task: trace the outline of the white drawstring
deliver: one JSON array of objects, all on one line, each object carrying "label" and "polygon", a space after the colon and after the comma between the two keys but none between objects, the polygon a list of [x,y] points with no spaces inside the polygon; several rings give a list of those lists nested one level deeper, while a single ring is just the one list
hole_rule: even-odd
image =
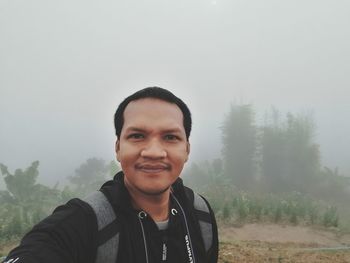
[{"label": "white drawstring", "polygon": [[148,256],[148,252],[146,240],[144,229],[142,221],[142,219],[146,218],[147,216],[146,212],[142,211],[141,210],[138,214],[138,219],[140,223],[142,231],[143,238],[145,251],[146,259],[146,263],[149,263]]},{"label": "white drawstring", "polygon": [[191,251],[190,251],[192,254],[192,261],[191,258],[190,252],[189,255],[190,261],[191,263],[195,263],[196,262],[195,259],[194,251],[193,249],[192,242],[190,234],[186,217],[184,211],[182,207],[175,196],[176,195],[171,194],[174,199],[178,205],[180,209],[185,222],[186,229],[188,237],[188,240]]}]

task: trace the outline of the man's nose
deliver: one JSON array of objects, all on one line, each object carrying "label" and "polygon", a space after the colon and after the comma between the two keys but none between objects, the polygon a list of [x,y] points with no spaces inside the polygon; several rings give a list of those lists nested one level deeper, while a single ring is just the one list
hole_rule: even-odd
[{"label": "man's nose", "polygon": [[145,158],[153,158],[151,159],[165,158],[167,155],[166,149],[163,146],[161,142],[158,141],[160,140],[155,139],[151,139],[147,144],[142,150],[141,152],[141,156]]}]

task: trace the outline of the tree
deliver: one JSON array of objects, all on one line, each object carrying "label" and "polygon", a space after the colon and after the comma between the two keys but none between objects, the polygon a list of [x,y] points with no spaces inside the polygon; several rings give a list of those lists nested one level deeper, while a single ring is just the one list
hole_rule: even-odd
[{"label": "tree", "polygon": [[19,203],[25,202],[28,198],[32,196],[33,192],[37,189],[36,181],[39,174],[38,169],[39,161],[34,161],[24,172],[20,169],[16,169],[14,174],[11,174],[6,166],[0,163],[0,169],[3,176],[5,176],[4,179],[7,189],[14,202]]},{"label": "tree", "polygon": [[[35,161],[26,170],[16,169],[14,173],[10,173],[5,165],[0,164],[0,169],[2,176],[3,174],[7,190],[3,191],[0,191],[0,202],[2,205],[2,211],[5,211],[7,215],[13,215],[6,218],[4,225],[8,227],[3,227],[1,231],[8,236],[21,234],[34,224],[46,216],[50,209],[56,205],[60,198],[60,192],[56,187],[52,188],[36,183],[39,173],[38,168],[39,162]],[[18,226],[20,223],[20,229]]]},{"label": "tree", "polygon": [[222,129],[222,138],[223,146],[222,150],[224,175],[232,180],[232,181],[239,189],[247,189],[251,188],[255,178],[255,156],[257,144],[256,143],[256,127],[254,121],[254,113],[251,105],[232,105],[229,114],[225,117]]},{"label": "tree", "polygon": [[284,125],[285,124],[281,122],[280,113],[273,107],[270,114],[271,116],[271,122],[266,121],[265,125],[261,128],[262,134],[261,132],[260,143],[261,145],[259,153],[261,161],[262,184],[269,190],[276,192],[285,190],[287,183],[287,170],[287,156],[286,133],[286,129]]},{"label": "tree", "polygon": [[67,178],[74,185],[73,190],[78,196],[83,197],[92,192],[99,189],[104,182],[106,181],[108,176],[115,167],[114,165],[112,166],[106,164],[104,160],[95,158],[89,158],[84,163],[80,165],[80,167],[75,170],[75,175]]},{"label": "tree", "polygon": [[263,180],[271,191],[295,191],[306,192],[320,171],[320,161],[319,146],[314,141],[314,135],[315,127],[312,119],[310,115],[295,115],[288,113],[285,121],[281,121],[279,114],[276,110],[272,110],[272,123],[266,123],[262,129],[261,148],[261,167]]},{"label": "tree", "polygon": [[319,145],[314,142],[315,125],[310,115],[302,115],[304,114],[294,115],[288,112],[287,117],[287,137],[286,135],[287,143],[287,161],[288,181],[292,187],[302,192],[307,192],[309,187],[316,178],[320,171],[320,160]]},{"label": "tree", "polygon": [[109,174],[112,178],[117,172],[119,172],[121,169],[118,164],[115,160],[112,160],[109,164],[108,168],[109,172]]},{"label": "tree", "polygon": [[332,169],[324,166],[320,173],[320,180],[313,183],[312,192],[313,195],[319,198],[322,198],[326,200],[330,200],[333,202],[337,202],[338,204],[342,203],[347,205],[349,201],[350,187],[350,177],[344,176],[339,172],[338,168]]}]

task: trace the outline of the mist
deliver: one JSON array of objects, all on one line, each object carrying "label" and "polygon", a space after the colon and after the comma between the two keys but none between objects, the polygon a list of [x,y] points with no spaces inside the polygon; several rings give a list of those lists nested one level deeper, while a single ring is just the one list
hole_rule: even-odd
[{"label": "mist", "polygon": [[315,141],[320,145],[322,164],[332,168],[338,167],[341,174],[350,176],[350,167],[348,151],[350,147],[349,97],[350,71],[350,19],[348,13],[350,6],[349,1],[230,1],[226,0],[160,1],[103,1],[97,2],[75,1],[62,1],[55,3],[40,0],[36,1],[0,1],[0,89],[1,93],[0,114],[0,162],[8,166],[10,170],[28,167],[34,160],[40,160],[40,181],[49,184],[61,182],[74,173],[75,169],[88,158],[95,157],[109,161],[114,159],[114,141],[113,115],[119,103],[128,95],[147,86],[159,86],[170,90],[185,101],[193,112],[193,132],[191,136],[191,161],[211,160],[221,156],[221,127],[232,103],[253,104],[258,121],[262,121],[265,113],[273,106],[284,112],[312,112],[316,127]]}]

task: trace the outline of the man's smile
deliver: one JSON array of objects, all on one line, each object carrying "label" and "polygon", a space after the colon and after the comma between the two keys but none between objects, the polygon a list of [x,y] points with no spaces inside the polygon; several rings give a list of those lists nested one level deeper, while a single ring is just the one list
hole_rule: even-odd
[{"label": "man's smile", "polygon": [[170,165],[168,164],[162,164],[164,163],[158,164],[152,164],[146,163],[144,164],[136,164],[135,167],[136,169],[146,173],[158,173],[163,171],[167,171],[170,170]]}]

